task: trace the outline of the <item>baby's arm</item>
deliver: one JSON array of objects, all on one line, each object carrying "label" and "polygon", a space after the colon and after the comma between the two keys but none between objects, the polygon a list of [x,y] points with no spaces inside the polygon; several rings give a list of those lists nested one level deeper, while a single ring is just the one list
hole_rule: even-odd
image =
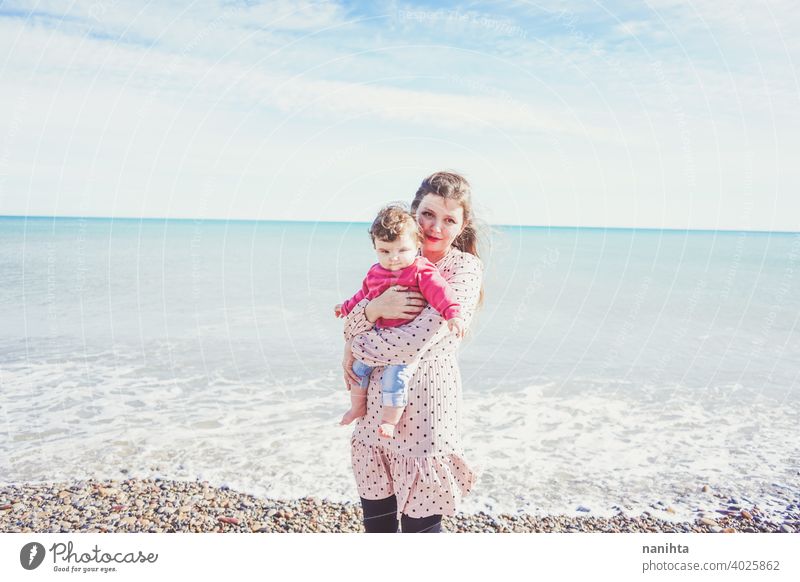
[{"label": "baby's arm", "polygon": [[363,280],[362,287],[355,295],[341,304],[337,304],[334,309],[336,317],[344,317],[350,313],[356,305],[368,295],[369,291],[368,282],[367,284],[368,277]]},{"label": "baby's arm", "polygon": [[428,303],[437,310],[448,323],[448,327],[451,332],[455,332],[458,337],[463,337],[465,328],[463,319],[461,315],[461,306],[454,290],[433,264],[428,263],[418,271],[418,279],[420,291]]},{"label": "baby's arm", "polygon": [[464,320],[460,317],[455,317],[448,320],[448,328],[451,332],[455,333],[458,338],[463,338],[465,334],[465,324]]}]

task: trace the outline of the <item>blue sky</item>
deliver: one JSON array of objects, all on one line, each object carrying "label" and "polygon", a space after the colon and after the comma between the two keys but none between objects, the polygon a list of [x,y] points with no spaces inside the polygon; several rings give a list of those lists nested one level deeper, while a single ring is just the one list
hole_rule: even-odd
[{"label": "blue sky", "polygon": [[134,2],[93,0],[69,2],[1,2],[0,16],[0,214],[367,221],[388,200],[409,200],[423,176],[444,167],[464,172],[473,183],[477,208],[489,223],[512,224],[775,230],[800,231],[800,80],[800,14],[790,2],[648,0],[644,2],[341,3],[337,2]]}]

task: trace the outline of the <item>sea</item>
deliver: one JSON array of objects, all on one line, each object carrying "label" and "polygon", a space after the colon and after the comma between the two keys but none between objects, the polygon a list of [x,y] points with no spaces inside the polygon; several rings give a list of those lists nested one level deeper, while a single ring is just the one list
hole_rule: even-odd
[{"label": "sea", "polygon": [[[145,219],[0,217],[0,483],[141,477],[204,481],[265,497],[358,501],[348,457],[351,428],[337,425],[349,402],[341,374],[342,322],[334,317],[333,306],[354,294],[375,257],[364,223]],[[463,441],[467,460],[480,471],[480,480],[461,508],[469,512],[587,515],[651,514],[668,519],[686,519],[724,498],[777,515],[800,500],[800,233],[493,226],[484,232],[485,300],[459,353],[463,383]]]}]

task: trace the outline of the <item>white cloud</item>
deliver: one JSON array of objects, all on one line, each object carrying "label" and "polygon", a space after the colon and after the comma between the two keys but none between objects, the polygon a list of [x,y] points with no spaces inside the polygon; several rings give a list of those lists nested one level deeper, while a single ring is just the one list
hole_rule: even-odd
[{"label": "white cloud", "polygon": [[[43,91],[62,83],[112,85],[142,95],[140,110],[146,108],[154,98],[174,97],[206,102],[207,106],[238,109],[257,107],[271,107],[282,113],[319,117],[346,115],[374,117],[395,121],[431,125],[467,132],[482,132],[487,125],[507,131],[535,131],[558,132],[612,139],[612,134],[575,119],[567,112],[539,106],[504,95],[496,97],[469,94],[470,81],[466,79],[458,85],[459,93],[437,92],[398,88],[381,84],[381,79],[357,83],[317,79],[315,70],[290,76],[279,71],[271,73],[269,61],[255,65],[237,62],[217,61],[188,54],[180,55],[122,45],[35,28],[25,32],[15,47],[15,70],[5,74],[18,83],[24,83],[34,73],[29,85]],[[15,26],[5,23],[0,25],[4,38],[12,38]]]}]

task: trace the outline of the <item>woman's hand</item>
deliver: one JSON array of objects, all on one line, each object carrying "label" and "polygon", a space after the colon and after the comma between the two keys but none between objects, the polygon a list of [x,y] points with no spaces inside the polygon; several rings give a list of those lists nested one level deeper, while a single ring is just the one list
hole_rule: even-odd
[{"label": "woman's hand", "polygon": [[352,385],[360,386],[360,378],[355,373],[352,368],[355,359],[352,353],[351,340],[345,343],[343,361],[342,363],[344,371],[344,378],[347,389],[349,391]]},{"label": "woman's hand", "polygon": [[420,313],[427,304],[424,298],[419,292],[409,291],[408,287],[396,285],[388,288],[380,295],[368,303],[365,310],[365,315],[370,322],[375,322],[378,318],[391,319],[413,319]]}]

